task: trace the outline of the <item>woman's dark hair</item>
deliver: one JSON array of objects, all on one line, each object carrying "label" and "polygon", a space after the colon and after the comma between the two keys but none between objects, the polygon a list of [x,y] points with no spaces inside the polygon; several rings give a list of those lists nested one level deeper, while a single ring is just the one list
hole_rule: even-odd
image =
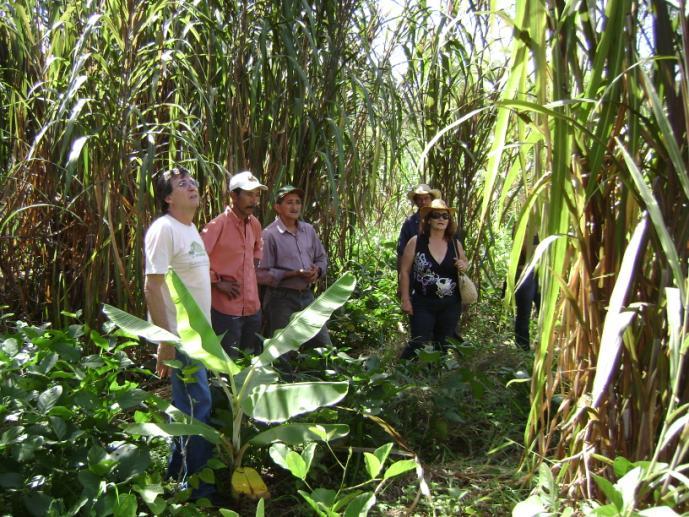
[{"label": "woman's dark hair", "polygon": [[[456,231],[457,227],[456,223],[451,212],[447,211],[449,217],[449,221],[444,233],[444,236],[446,239],[451,241]],[[434,210],[429,210],[425,216],[420,222],[420,233],[426,235],[430,235],[430,216]]]},{"label": "woman's dark hair", "polygon": [[176,167],[159,174],[156,180],[155,197],[160,209],[163,214],[167,214],[169,207],[168,203],[164,199],[171,194],[173,190],[172,179],[174,177],[184,178],[190,176],[190,172],[184,167]]}]

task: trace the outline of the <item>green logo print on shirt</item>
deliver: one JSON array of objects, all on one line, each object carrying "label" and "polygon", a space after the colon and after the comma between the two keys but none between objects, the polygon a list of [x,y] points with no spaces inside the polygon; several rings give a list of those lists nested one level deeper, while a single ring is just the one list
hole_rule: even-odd
[{"label": "green logo print on shirt", "polygon": [[189,252],[188,252],[191,257],[199,257],[206,256],[206,252],[204,247],[197,242],[192,242],[190,246]]}]

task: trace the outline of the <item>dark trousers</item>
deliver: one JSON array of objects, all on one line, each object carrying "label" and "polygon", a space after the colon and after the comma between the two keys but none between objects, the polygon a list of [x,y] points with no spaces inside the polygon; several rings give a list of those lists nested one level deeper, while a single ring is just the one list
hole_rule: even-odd
[{"label": "dark trousers", "polygon": [[516,313],[514,329],[515,329],[515,342],[518,347],[528,351],[530,347],[529,327],[532,310],[532,305],[535,305],[538,310],[538,285],[536,276],[533,270],[515,291]]},{"label": "dark trousers", "polygon": [[220,335],[224,333],[221,343],[226,353],[232,357],[238,356],[237,348],[252,354],[259,354],[262,349],[261,341],[258,335],[261,330],[261,313],[260,309],[256,314],[245,316],[238,316],[228,315],[211,308],[211,319],[213,328],[216,334]]},{"label": "dark trousers", "polygon": [[454,336],[456,327],[460,317],[461,305],[458,299],[454,297],[442,298],[430,298],[412,294],[412,304],[413,314],[410,318],[411,334],[411,339],[401,355],[401,359],[410,359],[415,357],[415,352],[426,343],[432,343],[443,348],[447,347],[447,338]]},{"label": "dark trousers", "polygon": [[[195,381],[183,382],[179,369],[175,369],[171,378],[172,386],[172,404],[183,412],[194,417],[204,423],[209,423],[211,410],[211,398],[206,369],[200,364],[190,360],[185,354],[177,352],[176,359],[182,362],[183,368],[193,363],[199,367],[192,376]],[[188,436],[178,436],[173,439],[172,446],[172,452],[168,466],[167,477],[175,479],[186,484],[190,475],[197,473],[205,467],[208,460],[213,456],[214,446],[202,437],[195,435]],[[192,492],[192,498],[207,497],[215,492],[215,486],[202,481]]]},{"label": "dark trousers", "polygon": [[[313,293],[309,288],[302,291],[285,288],[276,288],[268,287],[264,295],[263,304],[263,312],[265,323],[265,336],[268,338],[272,337],[276,331],[287,326],[293,314],[303,310],[314,301],[314,297]],[[324,325],[314,337],[304,344],[307,348],[310,347],[330,345],[331,341],[327,327]]]}]

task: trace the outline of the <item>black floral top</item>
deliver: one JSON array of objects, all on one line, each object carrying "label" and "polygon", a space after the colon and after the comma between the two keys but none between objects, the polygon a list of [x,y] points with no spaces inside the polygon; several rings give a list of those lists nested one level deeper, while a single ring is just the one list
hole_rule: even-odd
[{"label": "black floral top", "polygon": [[460,295],[457,286],[457,270],[454,263],[455,255],[454,247],[449,242],[445,258],[439,263],[435,260],[430,252],[428,245],[429,241],[428,236],[421,234],[417,238],[414,260],[412,270],[412,291],[415,295],[419,295],[430,298],[445,299],[451,297],[459,300]]}]

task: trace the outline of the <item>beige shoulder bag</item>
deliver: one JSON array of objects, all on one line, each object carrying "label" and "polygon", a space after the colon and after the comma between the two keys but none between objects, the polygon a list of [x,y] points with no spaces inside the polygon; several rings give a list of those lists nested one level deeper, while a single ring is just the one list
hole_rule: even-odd
[{"label": "beige shoulder bag", "polygon": [[[476,287],[472,280],[464,273],[460,272],[458,268],[458,283],[462,304],[474,304],[478,299],[478,292]],[[452,240],[456,258],[459,259],[458,249],[454,237]]]}]

